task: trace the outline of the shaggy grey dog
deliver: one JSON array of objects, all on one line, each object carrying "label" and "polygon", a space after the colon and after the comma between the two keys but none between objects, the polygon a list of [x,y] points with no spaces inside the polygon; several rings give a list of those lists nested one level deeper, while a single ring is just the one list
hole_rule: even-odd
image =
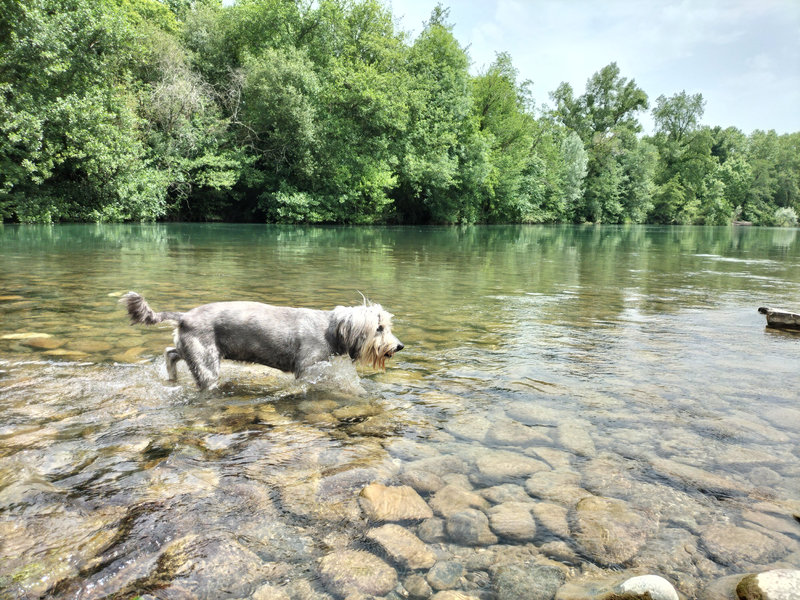
[{"label": "shaggy grey dog", "polygon": [[139,293],[129,292],[119,300],[127,306],[132,324],[152,325],[165,321],[175,322],[174,346],[165,349],[166,366],[170,381],[177,378],[176,362],[185,360],[200,389],[215,388],[218,382],[220,362],[222,358],[262,364],[300,376],[312,365],[339,355],[347,355],[353,360],[383,368],[387,359],[405,346],[391,332],[391,315],[379,305],[364,301],[364,305],[352,307],[338,306],[331,311],[275,306],[254,302],[240,301],[205,304],[185,312],[154,312]]}]

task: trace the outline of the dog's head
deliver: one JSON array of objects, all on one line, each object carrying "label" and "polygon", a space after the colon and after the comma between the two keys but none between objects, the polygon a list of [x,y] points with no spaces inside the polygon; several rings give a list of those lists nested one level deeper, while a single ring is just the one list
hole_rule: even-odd
[{"label": "dog's head", "polygon": [[403,349],[404,345],[391,333],[391,320],[393,315],[382,309],[381,305],[366,301],[362,306],[348,307],[339,306],[334,309],[333,316],[337,339],[340,347],[344,348],[351,358],[376,368],[385,369],[385,361],[393,356],[395,352]]}]

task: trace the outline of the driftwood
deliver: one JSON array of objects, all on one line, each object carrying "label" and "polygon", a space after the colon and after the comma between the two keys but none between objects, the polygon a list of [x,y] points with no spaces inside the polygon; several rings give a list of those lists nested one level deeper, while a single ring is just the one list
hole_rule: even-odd
[{"label": "driftwood", "polygon": [[757,308],[759,313],[766,315],[767,323],[768,327],[800,330],[800,314],[795,313],[781,309],[766,307]]}]

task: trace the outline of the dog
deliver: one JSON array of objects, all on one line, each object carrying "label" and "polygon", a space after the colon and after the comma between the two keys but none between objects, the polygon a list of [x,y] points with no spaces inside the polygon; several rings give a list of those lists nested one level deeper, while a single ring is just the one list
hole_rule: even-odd
[{"label": "dog", "polygon": [[384,369],[386,360],[405,347],[391,332],[391,314],[364,298],[363,305],[350,307],[338,306],[329,311],[279,306],[247,301],[218,302],[203,305],[184,312],[154,312],[140,294],[128,291],[119,301],[126,305],[132,324],[152,325],[169,321],[176,325],[173,336],[175,346],[166,348],[164,353],[168,376],[171,381],[177,380],[176,364],[184,359],[201,391],[217,387],[221,358],[261,364],[293,374],[299,379],[311,366],[336,356],[349,356],[351,360]]}]

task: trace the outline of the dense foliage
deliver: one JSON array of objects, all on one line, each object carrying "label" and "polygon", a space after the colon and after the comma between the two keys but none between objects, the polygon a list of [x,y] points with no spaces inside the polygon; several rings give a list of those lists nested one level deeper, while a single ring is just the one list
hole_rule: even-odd
[{"label": "dense foliage", "polygon": [[592,76],[580,96],[566,83],[552,93],[553,109],[535,107],[507,53],[476,77],[469,74],[469,55],[454,37],[446,10],[438,6],[416,40],[397,30],[390,10],[377,0],[242,0],[229,7],[216,0],[0,0],[0,216],[18,222],[153,220],[158,219],[362,223],[585,222],[727,223],[741,219],[760,224],[794,225],[800,208],[800,135],[701,126],[705,100],[697,93],[658,97],[652,107],[656,134],[644,137],[638,117],[651,106],[647,95],[612,62]]}]

